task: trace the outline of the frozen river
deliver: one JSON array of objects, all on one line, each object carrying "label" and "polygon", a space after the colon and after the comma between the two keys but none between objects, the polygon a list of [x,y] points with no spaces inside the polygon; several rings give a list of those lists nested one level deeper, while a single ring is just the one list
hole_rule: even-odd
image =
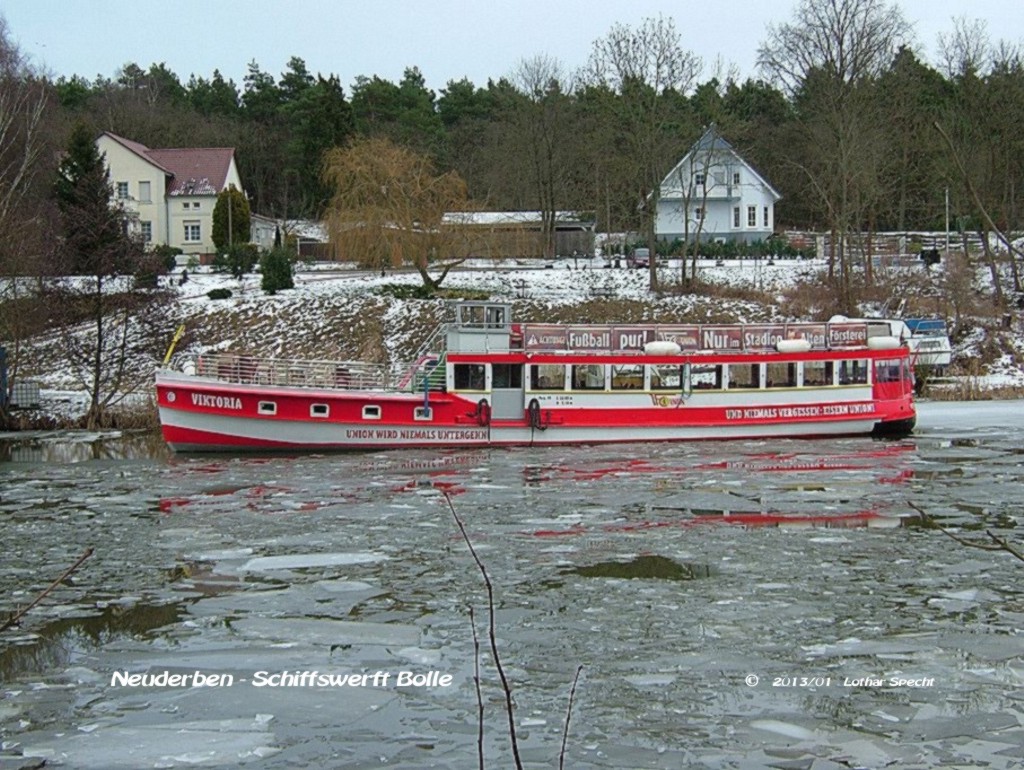
[{"label": "frozen river", "polygon": [[[90,546],[95,554],[12,630],[0,634],[0,767],[142,768],[157,767],[473,768],[478,766],[478,660],[486,766],[514,767],[503,691],[489,648],[487,591],[445,496],[450,500],[493,583],[496,645],[512,692],[518,753],[527,768],[608,768],[1015,768],[1024,765],[1024,564],[1008,553],[968,547],[918,520],[915,505],[958,537],[988,543],[987,529],[1021,546],[1024,413],[1020,403],[920,404],[919,428],[909,440],[786,441],[287,457],[172,457],[148,438],[89,441],[49,435],[0,447],[0,617],[29,602]],[[562,747],[570,690],[580,666],[564,751]]]}]

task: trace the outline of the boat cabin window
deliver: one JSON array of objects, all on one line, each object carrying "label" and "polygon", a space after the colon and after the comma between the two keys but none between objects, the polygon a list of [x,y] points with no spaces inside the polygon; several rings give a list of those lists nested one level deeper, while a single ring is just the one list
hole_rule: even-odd
[{"label": "boat cabin window", "polygon": [[588,365],[576,365],[572,366],[572,387],[576,390],[604,390],[605,384],[605,367],[602,365],[590,364]]},{"label": "boat cabin window", "polygon": [[875,363],[875,376],[874,380],[876,383],[897,382],[903,380],[902,366],[902,362],[899,358],[889,360],[877,360]]},{"label": "boat cabin window", "polygon": [[642,364],[623,364],[621,365],[612,365],[611,370],[611,388],[614,390],[642,390],[644,385],[644,373]]},{"label": "boat cabin window", "polygon": [[867,384],[869,364],[867,360],[857,359],[839,362],[839,385]]},{"label": "boat cabin window", "polygon": [[325,418],[329,416],[330,409],[328,404],[319,403],[315,403],[310,405],[310,417]]},{"label": "boat cabin window", "polygon": [[722,387],[722,365],[697,364],[691,366],[690,375],[691,387],[695,390],[720,390]]},{"label": "boat cabin window", "polygon": [[796,376],[797,364],[793,362],[766,363],[766,386],[770,388],[789,387],[795,387],[797,383]]},{"label": "boat cabin window", "polygon": [[258,413],[262,415],[275,415],[277,411],[277,406],[276,402],[266,401],[260,401],[258,404]]},{"label": "boat cabin window", "polygon": [[456,390],[485,390],[485,364],[455,364],[453,368],[454,370],[454,386]]},{"label": "boat cabin window", "polygon": [[517,364],[492,364],[492,388],[518,389],[522,387],[522,366]]},{"label": "boat cabin window", "polygon": [[756,389],[760,387],[760,365],[756,364],[732,364],[728,366],[729,376],[729,389]]},{"label": "boat cabin window", "polygon": [[806,386],[828,386],[833,384],[834,365],[832,361],[806,361],[803,367],[803,384]]},{"label": "boat cabin window", "polygon": [[432,409],[429,407],[419,406],[414,409],[414,420],[419,421],[431,421],[433,416]]},{"label": "boat cabin window", "polygon": [[363,405],[362,414],[363,419],[372,420],[379,420],[381,417],[381,409],[379,405]]},{"label": "boat cabin window", "polygon": [[682,366],[674,364],[659,364],[651,366],[650,381],[650,388],[653,390],[681,390],[682,386]]},{"label": "boat cabin window", "polygon": [[565,366],[558,364],[542,364],[531,366],[531,384],[533,390],[564,390],[565,386]]}]

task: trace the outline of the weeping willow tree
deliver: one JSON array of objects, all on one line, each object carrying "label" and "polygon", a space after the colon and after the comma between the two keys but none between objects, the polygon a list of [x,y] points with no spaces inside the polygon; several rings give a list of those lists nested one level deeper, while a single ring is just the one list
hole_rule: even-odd
[{"label": "weeping willow tree", "polygon": [[325,156],[323,179],[333,192],[325,217],[332,245],[338,258],[383,271],[389,267],[412,266],[419,272],[425,286],[431,290],[438,288],[452,267],[464,261],[466,256],[458,254],[460,244],[465,242],[460,223],[445,220],[445,213],[466,210],[467,185],[456,172],[438,174],[429,158],[381,138],[357,139],[344,147],[331,149]]}]

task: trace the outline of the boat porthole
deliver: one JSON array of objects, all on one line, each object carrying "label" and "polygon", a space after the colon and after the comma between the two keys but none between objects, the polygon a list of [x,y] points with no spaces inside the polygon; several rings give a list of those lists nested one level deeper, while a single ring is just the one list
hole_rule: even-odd
[{"label": "boat porthole", "polygon": [[175,402],[176,398],[176,394],[172,391],[168,391],[166,395],[166,398],[167,402],[171,403]]}]

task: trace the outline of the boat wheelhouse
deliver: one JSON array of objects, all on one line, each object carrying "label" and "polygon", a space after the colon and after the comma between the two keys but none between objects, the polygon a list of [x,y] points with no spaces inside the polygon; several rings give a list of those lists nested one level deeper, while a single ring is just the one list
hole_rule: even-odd
[{"label": "boat wheelhouse", "polygon": [[913,376],[909,349],[886,322],[843,321],[826,323],[581,325],[512,324],[510,304],[497,302],[461,302],[454,305],[452,320],[438,328],[409,365],[389,367],[355,361],[298,361],[219,354],[201,356],[183,371],[159,370],[156,381],[163,437],[177,451],[254,450],[333,450],[366,448],[528,445],[906,433],[914,427]]}]

